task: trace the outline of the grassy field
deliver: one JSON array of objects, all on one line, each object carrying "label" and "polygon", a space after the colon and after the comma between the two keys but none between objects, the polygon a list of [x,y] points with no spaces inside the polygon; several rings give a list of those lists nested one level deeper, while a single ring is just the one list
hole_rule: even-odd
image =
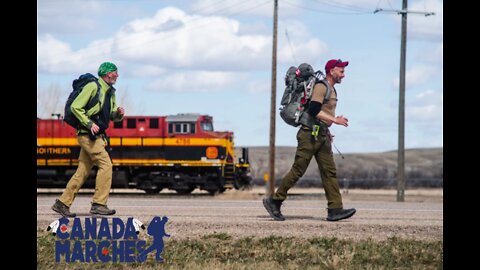
[{"label": "grassy field", "polygon": [[162,256],[165,260],[163,264],[156,262],[153,254],[149,254],[146,263],[65,263],[62,257],[61,262],[55,263],[55,236],[40,230],[37,233],[37,269],[233,269],[260,269],[264,270],[275,269],[443,269],[443,241],[423,241],[395,238],[390,238],[386,241],[362,240],[341,240],[334,238],[309,238],[305,239],[273,236],[262,238],[247,237],[243,238],[236,238],[224,233],[209,234],[199,238],[184,239],[180,240],[165,238],[165,246]]}]

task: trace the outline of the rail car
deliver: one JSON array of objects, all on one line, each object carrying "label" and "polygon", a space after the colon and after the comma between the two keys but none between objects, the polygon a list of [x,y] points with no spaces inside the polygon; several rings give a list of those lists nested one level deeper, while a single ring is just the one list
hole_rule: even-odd
[{"label": "rail car", "polygon": [[[182,194],[189,194],[195,189],[206,190],[211,194],[220,193],[232,188],[241,189],[249,186],[251,182],[248,148],[234,149],[234,134],[230,131],[214,131],[212,116],[188,113],[165,116],[127,116],[120,122],[111,122],[107,132],[110,142],[107,148],[113,163],[113,173],[112,188],[134,188],[143,190],[149,194],[159,193],[163,189],[170,189]],[[76,137],[76,130],[60,119],[43,119],[37,118],[37,187],[64,187],[77,168],[80,149]],[[93,187],[96,173],[95,166],[83,187]]]}]

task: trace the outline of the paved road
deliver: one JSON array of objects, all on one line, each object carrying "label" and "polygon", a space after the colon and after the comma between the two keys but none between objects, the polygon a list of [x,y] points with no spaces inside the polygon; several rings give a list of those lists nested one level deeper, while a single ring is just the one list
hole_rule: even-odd
[{"label": "paved road", "polygon": [[[111,194],[109,201],[109,207],[117,210],[117,216],[125,220],[129,217],[134,217],[147,224],[155,216],[168,216],[169,220],[166,229],[174,238],[192,238],[207,234],[224,232],[236,237],[252,236],[263,237],[270,235],[304,237],[323,236],[353,239],[370,239],[383,240],[393,236],[425,240],[443,240],[443,196],[419,198],[414,201],[396,202],[391,198],[363,196],[352,194],[344,195],[344,208],[355,207],[358,211],[351,219],[335,222],[326,221],[326,201],[323,194],[315,194],[291,196],[282,207],[282,211],[287,220],[282,222],[276,222],[272,220],[262,205],[262,195],[251,193],[246,194],[238,192],[213,197],[200,194],[193,196],[176,196],[169,194],[150,196],[139,194]],[[43,229],[60,216],[54,212],[50,208],[58,194],[37,194],[37,228]],[[71,208],[81,218],[88,216],[92,194],[79,194]]]}]

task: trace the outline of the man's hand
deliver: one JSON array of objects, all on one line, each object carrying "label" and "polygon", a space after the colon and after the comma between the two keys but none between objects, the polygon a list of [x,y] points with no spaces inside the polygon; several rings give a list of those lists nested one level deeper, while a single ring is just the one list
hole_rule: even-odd
[{"label": "man's hand", "polygon": [[117,111],[122,117],[125,113],[125,109],[122,107],[118,107],[117,110]]},{"label": "man's hand", "polygon": [[338,116],[336,116],[334,122],[335,124],[342,125],[346,127],[348,126],[348,119],[342,115]]},{"label": "man's hand", "polygon": [[100,129],[98,125],[94,123],[93,123],[91,128],[90,130],[93,135],[94,135],[99,132]]}]

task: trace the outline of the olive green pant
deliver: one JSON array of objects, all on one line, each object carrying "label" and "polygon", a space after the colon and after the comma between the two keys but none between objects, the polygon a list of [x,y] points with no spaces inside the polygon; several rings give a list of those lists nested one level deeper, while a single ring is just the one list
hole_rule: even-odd
[{"label": "olive green pant", "polygon": [[286,199],[288,190],[295,185],[297,181],[301,178],[306,171],[313,156],[315,156],[319,170],[320,170],[321,178],[328,203],[328,208],[343,208],[342,199],[336,175],[336,166],[334,161],[331,143],[326,134],[318,135],[318,140],[316,141],[312,140],[311,130],[300,128],[297,134],[297,138],[298,144],[295,157],[295,161],[290,170],[283,179],[275,194],[273,195],[273,199],[282,201]]},{"label": "olive green pant", "polygon": [[105,148],[107,144],[99,135],[95,141],[90,140],[89,135],[79,135],[77,138],[81,148],[79,156],[79,164],[76,171],[69,181],[64,191],[59,200],[69,207],[71,206],[79,190],[85,182],[89,175],[93,165],[97,165],[98,169],[96,177],[95,190],[92,201],[94,203],[106,205],[107,203],[112,181],[112,163],[108,153]]}]

